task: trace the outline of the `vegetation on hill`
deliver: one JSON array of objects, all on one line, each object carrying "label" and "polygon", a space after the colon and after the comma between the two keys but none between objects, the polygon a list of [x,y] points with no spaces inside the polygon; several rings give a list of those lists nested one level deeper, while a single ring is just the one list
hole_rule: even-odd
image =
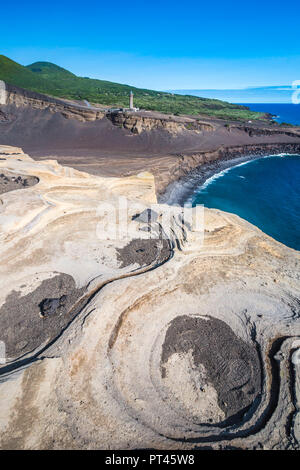
[{"label": "vegetation on hill", "polygon": [[189,114],[194,115],[201,114],[230,119],[252,120],[262,118],[263,114],[254,112],[243,106],[229,103],[218,100],[185,95],[180,95],[137,88],[112,82],[84,77],[78,77],[69,71],[49,62],[37,62],[27,66],[23,66],[0,54],[0,79],[17,86],[52,96],[76,100],[87,100],[93,103],[99,103],[116,107],[127,107],[129,103],[129,94],[131,89],[134,94],[134,100],[135,106],[145,109],[175,114]]}]

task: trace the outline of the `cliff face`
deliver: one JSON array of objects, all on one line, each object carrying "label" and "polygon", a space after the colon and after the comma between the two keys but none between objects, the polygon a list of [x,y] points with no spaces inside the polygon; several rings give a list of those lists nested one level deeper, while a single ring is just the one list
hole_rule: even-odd
[{"label": "cliff face", "polygon": [[298,133],[300,138],[300,130],[298,129],[290,130],[290,132],[287,128],[281,129],[280,128],[272,129],[267,127],[263,128],[258,128],[246,126],[236,125],[230,125],[228,129],[230,131],[228,132],[241,131],[247,133],[250,137],[261,136],[266,136],[283,135],[293,137]]},{"label": "cliff face", "polygon": [[187,118],[187,119],[176,120],[175,118],[166,118],[148,117],[134,113],[133,114],[125,113],[112,113],[107,115],[113,124],[119,127],[124,128],[135,134],[139,134],[144,131],[149,132],[153,130],[160,129],[168,131],[170,133],[175,135],[181,132],[187,131],[199,132],[203,131],[210,132],[214,131],[214,126],[210,124]]},{"label": "cliff face", "polygon": [[0,104],[11,105],[18,107],[29,107],[41,110],[46,109],[53,113],[61,113],[66,119],[75,119],[82,122],[99,120],[105,116],[105,112],[98,110],[95,108],[88,108],[51,97],[7,84],[2,83],[2,96],[0,86]]},{"label": "cliff face", "polygon": [[181,176],[186,174],[205,163],[228,160],[235,158],[247,156],[261,156],[282,153],[299,153],[300,149],[300,142],[298,143],[274,143],[243,145],[228,147],[222,146],[214,151],[188,153],[179,155],[179,164]]}]

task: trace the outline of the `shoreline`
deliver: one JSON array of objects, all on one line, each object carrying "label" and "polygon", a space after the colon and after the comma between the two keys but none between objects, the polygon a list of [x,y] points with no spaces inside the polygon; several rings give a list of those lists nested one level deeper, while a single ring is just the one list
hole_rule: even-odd
[{"label": "shoreline", "polygon": [[[216,160],[200,165],[189,173],[183,176],[169,185],[166,190],[159,199],[159,203],[166,203],[170,205],[191,206],[193,197],[208,180],[213,177],[226,170],[251,161],[270,156],[278,156],[286,153],[284,152],[279,152],[277,153],[263,154],[259,155],[255,154],[251,154],[233,157],[220,160]],[[291,154],[287,151],[286,154]]]}]

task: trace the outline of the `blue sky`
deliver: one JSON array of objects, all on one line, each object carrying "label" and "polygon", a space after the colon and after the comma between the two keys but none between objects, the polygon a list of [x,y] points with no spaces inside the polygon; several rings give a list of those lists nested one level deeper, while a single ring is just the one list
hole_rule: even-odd
[{"label": "blue sky", "polygon": [[155,0],[126,2],[117,0],[75,2],[54,0],[50,2],[15,0],[12,7],[8,1],[1,4],[1,53],[25,65],[40,60],[55,62],[77,74],[129,84],[136,86],[161,90],[168,89],[220,89],[270,85],[287,85],[300,78],[299,20],[300,4],[293,0],[284,4],[275,0],[229,1],[169,1],[159,2]]}]

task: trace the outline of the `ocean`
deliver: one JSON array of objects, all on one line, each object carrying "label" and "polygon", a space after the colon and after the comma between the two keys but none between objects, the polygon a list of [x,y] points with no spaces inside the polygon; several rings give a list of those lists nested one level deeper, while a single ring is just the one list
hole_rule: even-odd
[{"label": "ocean", "polygon": [[291,104],[280,103],[276,104],[270,103],[262,104],[264,103],[240,103],[250,108],[250,110],[255,111],[268,112],[276,116],[275,120],[280,123],[284,122],[296,125],[300,125],[300,104],[295,104],[289,103]]},{"label": "ocean", "polygon": [[294,249],[300,250],[300,155],[282,155],[265,157],[249,161],[223,171],[207,180],[195,194],[192,201],[192,205],[203,204],[209,208],[215,208],[234,213],[247,220],[275,239]]}]

